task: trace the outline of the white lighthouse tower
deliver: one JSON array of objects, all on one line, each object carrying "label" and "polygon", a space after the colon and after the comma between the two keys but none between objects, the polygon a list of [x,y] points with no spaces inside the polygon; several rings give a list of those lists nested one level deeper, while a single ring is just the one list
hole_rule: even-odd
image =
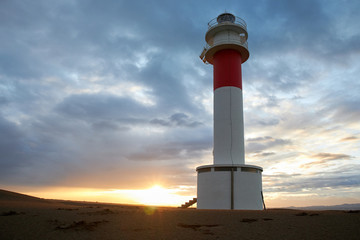
[{"label": "white lighthouse tower", "polygon": [[247,41],[248,36],[246,24],[244,20],[229,13],[223,13],[208,23],[208,29],[205,36],[207,44],[200,57],[205,63],[213,64],[214,78],[214,153],[213,165],[206,165],[197,167],[197,209],[240,209],[259,210],[263,209],[262,186],[262,168],[257,166],[249,165],[245,165],[243,110],[242,83],[241,66],[249,57]]}]

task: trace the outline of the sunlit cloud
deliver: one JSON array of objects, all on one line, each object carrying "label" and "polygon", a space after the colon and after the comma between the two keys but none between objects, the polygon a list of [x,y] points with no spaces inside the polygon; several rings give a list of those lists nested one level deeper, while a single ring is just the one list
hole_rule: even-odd
[{"label": "sunlit cloud", "polygon": [[311,156],[312,158],[316,158],[322,160],[329,161],[333,160],[346,159],[350,159],[351,157],[350,155],[344,154],[325,153],[319,153]]},{"label": "sunlit cloud", "polygon": [[341,139],[340,141],[349,141],[358,140],[358,137],[352,136],[348,137],[346,137]]}]

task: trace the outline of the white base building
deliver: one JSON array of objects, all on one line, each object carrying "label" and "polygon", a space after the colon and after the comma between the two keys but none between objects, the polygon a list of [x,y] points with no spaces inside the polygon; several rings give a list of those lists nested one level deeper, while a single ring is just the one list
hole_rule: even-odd
[{"label": "white base building", "polygon": [[197,209],[228,209],[251,210],[263,210],[262,184],[262,168],[257,166],[249,165],[205,165],[197,168]]}]

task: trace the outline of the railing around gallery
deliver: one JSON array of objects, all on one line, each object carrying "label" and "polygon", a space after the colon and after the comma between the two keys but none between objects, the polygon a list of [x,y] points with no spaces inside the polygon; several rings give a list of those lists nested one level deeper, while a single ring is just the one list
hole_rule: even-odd
[{"label": "railing around gallery", "polygon": [[235,16],[235,21],[233,22],[227,21],[219,23],[217,20],[217,18],[215,18],[210,21],[209,21],[208,25],[208,29],[209,29],[218,25],[225,24],[232,24],[239,25],[245,30],[247,30],[247,26],[245,21],[242,18]]}]

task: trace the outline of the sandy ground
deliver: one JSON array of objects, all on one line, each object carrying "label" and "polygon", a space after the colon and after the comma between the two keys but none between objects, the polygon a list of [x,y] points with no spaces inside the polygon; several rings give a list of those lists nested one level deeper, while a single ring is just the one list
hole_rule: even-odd
[{"label": "sandy ground", "polygon": [[140,206],[131,206],[115,204],[108,204],[38,199],[10,193],[0,190],[0,240],[15,239],[131,239],[278,239],[360,239],[360,211],[306,211],[277,209],[262,211],[203,210],[191,209],[165,208],[166,207],[155,208]]}]

